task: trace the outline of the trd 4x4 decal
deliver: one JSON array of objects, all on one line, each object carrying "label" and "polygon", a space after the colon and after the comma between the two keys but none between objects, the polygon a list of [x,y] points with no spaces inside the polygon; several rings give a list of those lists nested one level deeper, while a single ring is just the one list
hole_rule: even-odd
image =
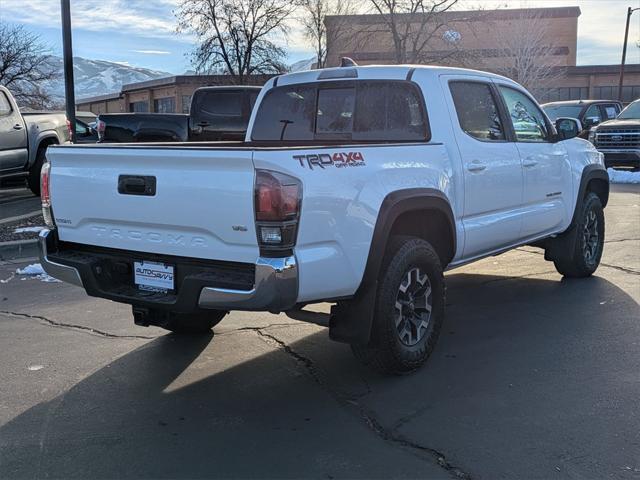
[{"label": "trd 4x4 decal", "polygon": [[327,167],[334,167],[338,168],[364,166],[365,162],[364,158],[361,152],[340,152],[332,154],[325,154],[327,153],[317,154],[295,155],[292,157],[300,162],[301,167],[307,167],[312,170],[316,167],[319,167],[323,169]]}]

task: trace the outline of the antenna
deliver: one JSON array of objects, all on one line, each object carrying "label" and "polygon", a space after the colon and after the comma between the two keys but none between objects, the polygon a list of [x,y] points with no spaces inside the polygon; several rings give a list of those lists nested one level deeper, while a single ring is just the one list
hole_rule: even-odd
[{"label": "antenna", "polygon": [[351,58],[349,57],[342,57],[340,66],[343,67],[355,67],[359,65]]}]

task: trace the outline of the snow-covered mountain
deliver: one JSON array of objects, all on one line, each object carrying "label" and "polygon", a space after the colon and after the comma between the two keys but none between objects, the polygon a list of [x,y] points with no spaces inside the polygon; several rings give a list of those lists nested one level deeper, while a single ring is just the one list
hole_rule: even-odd
[{"label": "snow-covered mountain", "polygon": [[[171,73],[102,60],[92,60],[80,57],[74,57],[74,75],[76,95],[76,100],[88,97],[120,92],[123,85],[171,76]],[[64,94],[63,61],[61,57],[50,56],[48,60],[51,68],[59,72],[59,76],[56,80],[43,85],[44,90],[51,94],[55,102],[64,102]],[[316,62],[316,57],[294,62],[289,68],[291,72],[311,70]],[[196,74],[192,70],[184,74]]]},{"label": "snow-covered mountain", "polygon": [[[87,97],[119,92],[122,85],[171,76],[171,73],[100,60],[91,60],[80,57],[73,57],[76,99]],[[50,56],[49,61],[51,68],[60,72],[59,78],[49,83],[43,87],[56,98],[64,99],[63,61],[61,57]]]}]

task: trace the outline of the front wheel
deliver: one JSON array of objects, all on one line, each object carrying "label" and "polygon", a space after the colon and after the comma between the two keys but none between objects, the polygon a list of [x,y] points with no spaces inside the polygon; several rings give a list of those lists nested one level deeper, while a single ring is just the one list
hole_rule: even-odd
[{"label": "front wheel", "polygon": [[429,243],[421,239],[413,237],[395,237],[391,241],[381,269],[370,344],[366,345],[352,345],[352,350],[357,358],[364,364],[384,373],[403,374],[410,373],[424,364],[436,344],[442,324],[445,300],[445,287],[442,267],[438,255]]},{"label": "front wheel", "polygon": [[589,192],[584,199],[576,226],[577,230],[575,240],[569,247],[566,252],[563,252],[554,259],[554,264],[558,272],[564,276],[576,278],[588,277],[594,273],[599,265],[604,248],[605,226],[604,214],[602,204],[598,196],[594,192]]}]

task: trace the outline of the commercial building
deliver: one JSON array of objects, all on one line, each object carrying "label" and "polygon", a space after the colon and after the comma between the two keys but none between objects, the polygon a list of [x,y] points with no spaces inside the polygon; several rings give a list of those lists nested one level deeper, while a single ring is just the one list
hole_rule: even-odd
[{"label": "commercial building", "polygon": [[[423,27],[423,38],[429,37],[428,46],[408,63],[417,63],[456,66],[492,71],[505,74],[505,70],[520,55],[530,55],[533,47],[544,51],[533,60],[548,66],[550,70],[542,81],[531,87],[540,102],[576,99],[616,99],[620,65],[576,65],[578,19],[581,13],[579,7],[558,7],[554,8],[516,9],[445,12],[432,19],[437,22],[438,28],[425,23],[420,14],[398,15],[395,23],[401,31],[418,31]],[[181,75],[126,85],[117,93],[77,100],[78,109],[96,113],[141,112],[188,113],[192,94],[198,87],[231,84],[231,77],[223,75]],[[360,64],[394,64],[397,58],[390,30],[382,15],[327,16],[327,66],[338,66],[342,57],[351,57]],[[622,100],[628,102],[640,97],[640,64],[626,65]],[[255,75],[247,82],[252,85],[263,85],[271,75]]]},{"label": "commercial building", "polygon": [[[516,57],[531,56],[529,60],[550,67],[543,80],[534,87],[539,100],[543,101],[595,98],[616,99],[620,65],[576,66],[576,60],[579,7],[516,9],[442,12],[427,21],[423,14],[403,14],[385,18],[376,14],[327,17],[327,66],[338,66],[342,57],[351,57],[360,65],[399,63],[390,26],[392,21],[400,38],[405,37],[409,46],[405,49],[407,63],[422,63],[473,68],[506,74],[511,65],[516,65]],[[626,65],[623,101],[628,102],[640,96],[640,65]],[[425,49],[412,48],[412,41],[428,39]]]},{"label": "commercial building", "polygon": [[[188,113],[193,93],[196,89],[205,86],[232,85],[231,77],[226,75],[180,75],[124,85],[120,92],[104,95],[79,99],[76,103],[78,110],[85,111],[90,111],[96,114],[107,113],[137,112],[178,113]],[[251,75],[248,82],[249,85],[263,85],[272,75]]]}]

